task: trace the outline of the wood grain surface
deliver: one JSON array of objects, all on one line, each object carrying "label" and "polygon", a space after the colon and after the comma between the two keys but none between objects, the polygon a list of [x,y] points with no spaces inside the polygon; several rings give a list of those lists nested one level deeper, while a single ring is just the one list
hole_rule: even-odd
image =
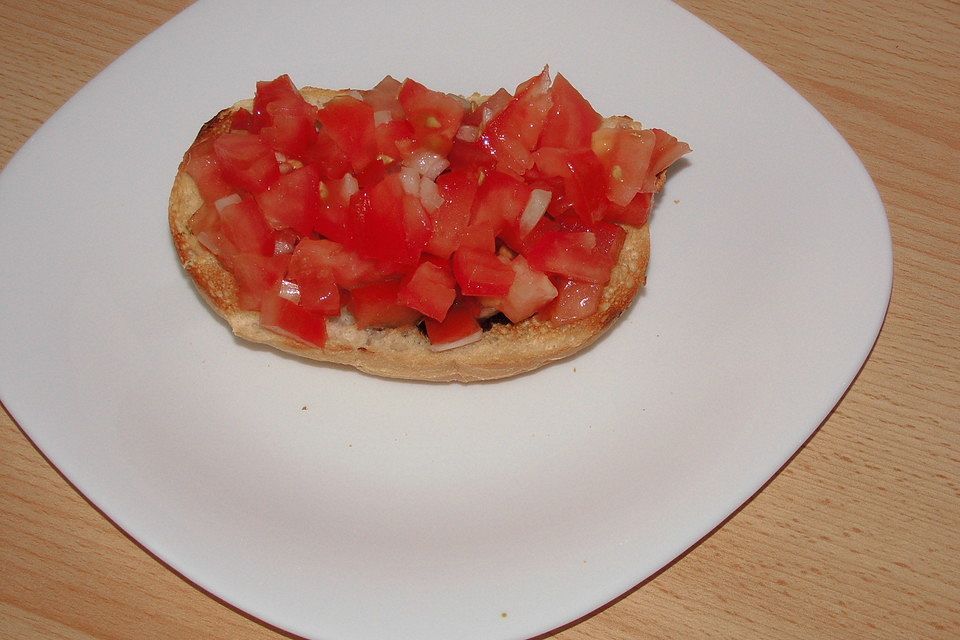
[{"label": "wood grain surface", "polygon": [[[960,186],[960,4],[946,0],[915,2],[724,0],[680,0],[683,5],[744,47],[794,86],[832,122],[858,152],[881,192],[892,230],[895,256],[894,289],[887,319],[871,357],[836,410],[782,472],[719,529],[649,581],[601,611],[554,634],[559,640],[666,638],[959,638],[960,626]],[[284,636],[207,595],[167,568],[110,523],[48,464],[6,412],[0,411],[0,638],[122,639],[145,638],[275,638]],[[0,7],[0,167],[86,81],[188,3],[184,0],[53,2],[2,0]]]}]

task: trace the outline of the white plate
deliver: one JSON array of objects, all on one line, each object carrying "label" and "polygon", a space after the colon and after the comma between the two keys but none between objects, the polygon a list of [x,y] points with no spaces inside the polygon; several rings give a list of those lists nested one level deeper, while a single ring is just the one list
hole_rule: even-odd
[{"label": "white plate", "polygon": [[[227,602],[292,633],[324,638],[516,638],[545,632],[594,610],[648,577],[714,528],[778,470],[827,416],[858,372],[881,327],[891,287],[892,259],[888,225],[877,192],[854,153],[822,117],[770,71],[711,29],[669,2],[611,3],[603,10],[575,5],[508,3],[271,4],[251,1],[229,7],[202,1],[150,36],[85,87],[24,146],[0,177],[1,392],[4,404],[41,450],[105,514],[170,566]],[[646,290],[616,329],[588,352],[517,380],[464,386],[402,383],[305,362],[237,342],[198,298],[179,266],[166,228],[166,199],[178,160],[202,122],[264,80],[288,71],[301,85],[371,86],[387,72],[459,94],[513,85],[536,73],[545,62],[568,77],[604,113],[628,113],[687,139],[696,151],[672,176],[653,216],[653,256]]]}]

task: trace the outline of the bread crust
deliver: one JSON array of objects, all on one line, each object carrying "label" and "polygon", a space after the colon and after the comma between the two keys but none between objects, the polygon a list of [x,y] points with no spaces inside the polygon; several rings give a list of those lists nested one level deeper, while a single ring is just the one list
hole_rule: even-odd
[{"label": "bread crust", "polygon": [[[494,324],[477,342],[438,353],[430,350],[427,338],[415,327],[383,329],[358,329],[347,314],[328,320],[328,338],[322,349],[260,327],[258,312],[239,309],[236,280],[188,229],[189,220],[203,203],[196,184],[185,171],[185,160],[177,171],[169,201],[169,224],[173,240],[182,265],[209,306],[229,324],[236,336],[311,360],[350,366],[373,375],[411,380],[442,382],[469,382],[505,378],[535,369],[583,350],[603,335],[628,308],[645,282],[650,252],[650,239],[647,224],[640,228],[624,225],[626,240],[596,313],[579,321],[558,325],[532,317],[517,324]],[[199,130],[196,143],[229,128],[230,116],[238,107],[251,107],[248,99],[222,111]],[[307,100],[318,106],[346,92],[306,87],[300,90]],[[662,186],[665,175],[658,176],[657,191]]]}]

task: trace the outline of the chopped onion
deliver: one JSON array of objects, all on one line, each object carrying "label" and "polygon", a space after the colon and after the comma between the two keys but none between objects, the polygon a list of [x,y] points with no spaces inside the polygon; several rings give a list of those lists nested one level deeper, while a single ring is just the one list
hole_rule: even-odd
[{"label": "chopped onion", "polygon": [[399,172],[399,177],[404,190],[408,195],[419,196],[420,184],[420,174],[414,169],[409,167],[405,167]]},{"label": "chopped onion", "polygon": [[236,193],[221,197],[214,203],[217,212],[222,212],[227,207],[241,202],[241,196]]},{"label": "chopped onion", "polygon": [[393,118],[392,112],[389,110],[382,110],[374,112],[374,120],[377,125],[385,123],[390,122]]},{"label": "chopped onion", "polygon": [[470,143],[475,142],[479,137],[480,127],[464,125],[459,128],[455,137],[460,140]]},{"label": "chopped onion", "polygon": [[439,191],[435,182],[425,177],[421,179],[419,187],[419,197],[425,209],[429,212],[433,212],[443,204],[444,200]]},{"label": "chopped onion", "polygon": [[282,163],[286,161],[287,157],[282,153],[278,151],[275,151],[275,157],[278,163]]},{"label": "chopped onion", "polygon": [[293,230],[289,229],[285,229],[277,233],[275,241],[274,255],[283,255],[292,254],[299,240],[299,238]]},{"label": "chopped onion", "polygon": [[361,93],[356,90],[352,90],[347,92],[347,95],[361,101],[363,101],[363,97]]},{"label": "chopped onion", "polygon": [[434,352],[440,352],[464,346],[480,340],[483,334],[482,330],[478,328],[476,332],[458,340],[452,342],[439,344],[430,344],[429,349]]},{"label": "chopped onion", "polygon": [[342,177],[341,192],[343,199],[348,201],[352,196],[359,191],[359,185],[356,178],[349,172]]},{"label": "chopped onion", "polygon": [[438,154],[424,150],[417,150],[402,161],[404,165],[415,169],[422,175],[431,180],[435,180],[449,165],[449,160]]},{"label": "chopped onion", "polygon": [[537,224],[544,214],[553,194],[549,191],[538,189],[533,189],[524,210],[520,216],[519,227],[521,237],[526,236]]},{"label": "chopped onion", "polygon": [[278,292],[279,297],[283,298],[292,302],[299,304],[300,298],[300,292],[299,287],[296,283],[286,280],[281,280],[279,294]]}]

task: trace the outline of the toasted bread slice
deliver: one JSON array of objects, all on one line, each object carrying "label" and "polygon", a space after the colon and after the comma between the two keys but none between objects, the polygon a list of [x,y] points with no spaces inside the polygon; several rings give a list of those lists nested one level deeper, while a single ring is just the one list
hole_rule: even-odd
[{"label": "toasted bread slice", "polygon": [[[625,226],[626,240],[596,313],[582,320],[560,325],[540,320],[535,316],[515,324],[493,324],[477,342],[441,352],[432,351],[426,337],[415,327],[383,329],[357,329],[346,310],[340,317],[328,320],[328,339],[322,349],[260,327],[258,312],[239,309],[236,280],[189,230],[188,221],[203,203],[196,185],[180,164],[169,201],[169,223],[176,249],[184,267],[209,305],[228,322],[238,337],[312,360],[347,365],[374,375],[412,380],[464,382],[504,378],[532,370],[580,351],[598,339],[630,305],[644,284],[650,250],[649,227]],[[198,142],[227,130],[233,110],[251,106],[251,101],[243,101],[223,111],[202,127],[197,138]],[[300,91],[308,101],[318,106],[345,92],[306,87]],[[660,174],[657,181],[657,191],[662,186],[665,175]],[[482,96],[471,96],[474,102],[482,101]]]}]

